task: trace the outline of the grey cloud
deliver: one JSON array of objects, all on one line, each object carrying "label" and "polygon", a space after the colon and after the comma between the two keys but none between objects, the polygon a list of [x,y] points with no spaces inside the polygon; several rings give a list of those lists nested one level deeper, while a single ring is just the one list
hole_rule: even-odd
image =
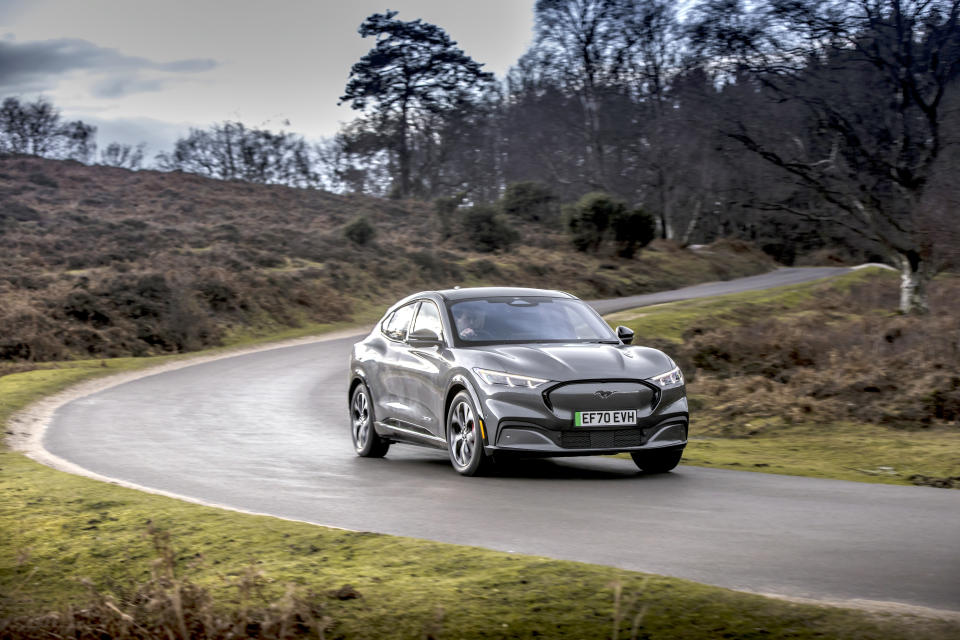
[{"label": "grey cloud", "polygon": [[207,71],[216,67],[216,61],[209,59],[188,59],[169,62],[156,62],[143,57],[127,56],[114,49],[100,47],[88,41],[80,39],[55,39],[20,43],[7,40],[0,41],[0,91],[7,93],[17,93],[50,89],[56,85],[58,75],[72,71],[83,70],[99,75],[121,74],[118,78],[107,78],[98,83],[97,94],[113,97],[141,91],[157,90],[156,81],[137,78],[143,71],[157,71],[169,73],[186,73]]},{"label": "grey cloud", "polygon": [[164,88],[166,81],[156,78],[144,79],[132,74],[122,74],[120,75],[113,75],[95,83],[92,88],[93,95],[102,98],[115,98],[136,93],[151,92],[158,91]]},{"label": "grey cloud", "polygon": [[5,0],[0,3],[0,23],[9,24],[15,21],[18,16],[28,10],[34,2],[34,0]]},{"label": "grey cloud", "polygon": [[155,68],[160,70],[172,72],[197,72],[210,70],[216,67],[216,61],[209,59],[187,59],[168,63],[158,64]]}]

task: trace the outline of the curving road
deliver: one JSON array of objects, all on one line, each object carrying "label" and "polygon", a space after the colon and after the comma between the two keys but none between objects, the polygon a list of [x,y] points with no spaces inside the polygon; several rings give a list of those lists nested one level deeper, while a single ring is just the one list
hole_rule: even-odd
[{"label": "curving road", "polygon": [[[395,445],[383,461],[353,456],[346,419],[346,364],[353,337],[236,356],[145,377],[69,402],[55,413],[44,442],[48,451],[101,475],[216,504],[327,525],[590,562],[671,575],[744,590],[823,600],[873,600],[960,611],[960,492],[917,487],[900,487],[688,467],[663,476],[641,476],[628,459],[592,458],[530,461],[501,470],[494,478],[467,479],[454,474],[444,452]],[[767,273],[767,287],[797,277],[799,269]]]},{"label": "curving road", "polygon": [[854,269],[846,267],[819,267],[791,268],[783,267],[771,272],[732,280],[703,283],[679,289],[617,298],[590,301],[591,305],[599,312],[604,315],[632,308],[705,297],[716,296],[753,290],[758,290],[807,282],[813,280],[848,273]]}]

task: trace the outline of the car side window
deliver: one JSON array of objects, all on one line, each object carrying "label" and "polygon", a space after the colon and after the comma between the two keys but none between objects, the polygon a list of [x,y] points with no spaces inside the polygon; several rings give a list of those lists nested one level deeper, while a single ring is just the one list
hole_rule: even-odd
[{"label": "car side window", "polygon": [[397,310],[384,322],[382,330],[387,337],[393,340],[401,341],[405,340],[412,315],[416,305],[415,302],[406,305]]},{"label": "car side window", "polygon": [[421,304],[420,308],[411,331],[415,332],[419,329],[429,329],[436,333],[442,340],[443,336],[443,330],[438,308],[433,302],[424,300]]}]

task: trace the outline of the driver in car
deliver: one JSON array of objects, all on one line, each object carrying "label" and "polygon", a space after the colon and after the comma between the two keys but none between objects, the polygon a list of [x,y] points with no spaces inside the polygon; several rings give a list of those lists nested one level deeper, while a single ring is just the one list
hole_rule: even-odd
[{"label": "driver in car", "polygon": [[467,305],[458,305],[465,308],[460,309],[454,308],[454,312],[459,335],[462,339],[476,339],[482,330],[484,325],[484,316],[477,310]]}]

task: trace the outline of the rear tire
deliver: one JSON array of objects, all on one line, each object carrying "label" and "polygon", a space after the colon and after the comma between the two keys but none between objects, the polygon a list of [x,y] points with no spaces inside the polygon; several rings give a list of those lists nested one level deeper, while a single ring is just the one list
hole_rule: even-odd
[{"label": "rear tire", "polygon": [[363,382],[356,386],[351,397],[350,407],[351,429],[351,434],[355,450],[358,456],[373,458],[383,457],[388,451],[390,443],[379,436],[376,432],[374,425],[375,421],[372,398],[369,390]]},{"label": "rear tire", "polygon": [[447,437],[448,451],[451,463],[455,470],[462,475],[471,476],[484,475],[493,465],[493,460],[484,453],[483,440],[477,412],[471,399],[467,392],[461,391],[454,398],[450,406],[447,417]]},{"label": "rear tire", "polygon": [[678,449],[671,449],[659,451],[655,450],[631,452],[631,456],[639,469],[648,474],[657,474],[669,472],[675,468],[679,463],[683,454],[683,448]]}]

